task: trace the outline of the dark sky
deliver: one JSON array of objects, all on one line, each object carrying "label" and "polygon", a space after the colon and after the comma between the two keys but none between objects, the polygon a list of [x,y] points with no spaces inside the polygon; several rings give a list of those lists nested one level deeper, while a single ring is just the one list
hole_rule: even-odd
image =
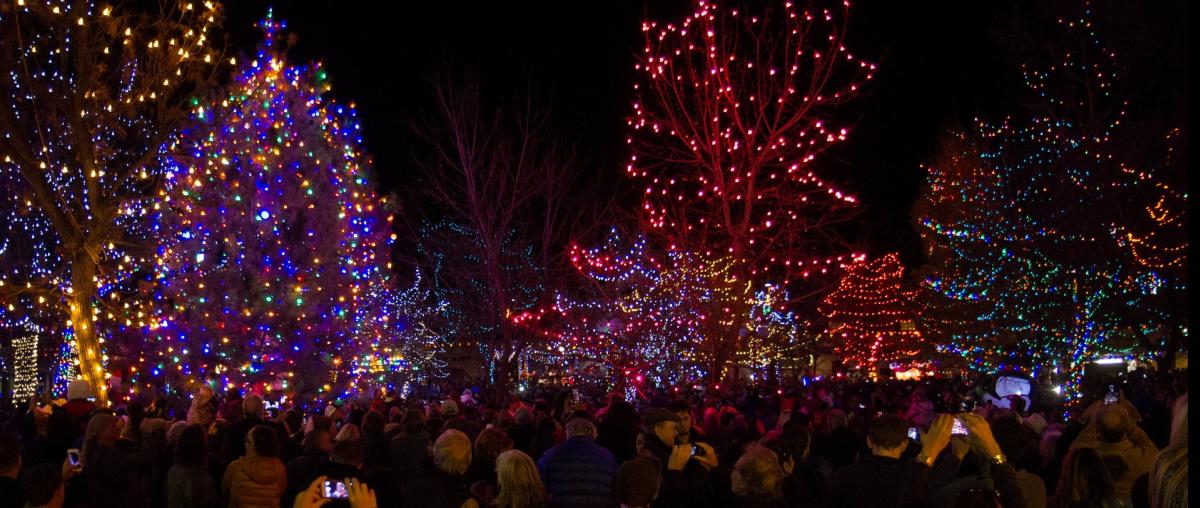
[{"label": "dark sky", "polygon": [[[486,92],[494,98],[506,98],[530,85],[548,102],[564,140],[578,143],[591,170],[618,180],[626,158],[624,118],[630,111],[634,57],[641,44],[640,23],[644,16],[677,22],[691,9],[688,1],[615,0],[603,2],[532,0],[513,2],[398,2],[403,8],[382,3],[312,0],[275,5],[275,15],[300,37],[292,60],[322,59],[328,66],[338,100],[356,102],[363,120],[367,149],[375,157],[377,176],[384,193],[414,185],[412,158],[414,142],[409,126],[429,104],[429,76],[440,63],[477,69]],[[874,254],[899,249],[909,265],[921,262],[917,239],[907,215],[921,183],[920,165],[930,158],[939,134],[949,122],[969,121],[978,113],[1000,111],[1019,91],[1019,75],[994,35],[999,20],[1018,8],[1007,2],[942,1],[900,2],[878,0],[854,5],[847,46],[857,55],[880,62],[880,70],[862,97],[844,111],[852,126],[850,140],[823,160],[825,175],[834,175],[856,191],[866,207],[867,243]],[[268,1],[228,1],[227,27],[236,50],[249,51],[258,38],[251,24],[265,13]]]}]

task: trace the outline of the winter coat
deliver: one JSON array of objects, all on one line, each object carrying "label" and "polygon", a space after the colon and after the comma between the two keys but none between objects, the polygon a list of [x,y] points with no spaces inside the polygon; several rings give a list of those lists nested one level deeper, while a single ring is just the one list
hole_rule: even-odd
[{"label": "winter coat", "polygon": [[175,508],[212,508],[216,506],[216,489],[215,482],[203,466],[191,466],[176,464],[171,467],[167,474],[165,490],[166,505]]},{"label": "winter coat", "polygon": [[432,463],[427,462],[428,468],[425,473],[409,481],[404,492],[403,506],[410,507],[441,508],[460,508],[465,501],[470,497],[470,491],[466,475],[452,475],[433,468]]},{"label": "winter coat", "polygon": [[280,506],[280,501],[287,487],[286,468],[278,458],[270,457],[258,457],[246,456],[233,461],[226,469],[222,484],[222,492],[228,496],[230,508],[274,508]]},{"label": "winter coat", "polygon": [[162,440],[158,433],[151,433],[144,436],[140,451],[125,451],[112,447],[97,445],[86,450],[84,474],[88,498],[88,506],[97,508],[118,507],[147,507],[148,500],[143,489],[143,481],[149,471],[153,458],[156,454]]},{"label": "winter coat", "polygon": [[285,499],[292,499],[311,484],[319,476],[320,471],[328,460],[328,454],[320,451],[307,451],[288,462],[285,467],[288,487],[285,493]]},{"label": "winter coat", "polygon": [[431,442],[429,434],[423,430],[414,434],[403,433],[393,438],[390,443],[392,466],[405,481],[422,473],[425,461],[430,457],[429,447]]},{"label": "winter coat", "polygon": [[836,475],[833,482],[832,499],[834,508],[877,508],[923,506],[928,498],[927,485],[930,474],[930,468],[923,464],[918,464],[912,461],[874,455],[866,455],[861,458],[858,463],[841,470]]},{"label": "winter coat", "polygon": [[596,444],[590,436],[576,436],[567,439],[563,444],[547,450],[538,462],[538,469],[547,492],[557,505],[577,507],[612,507],[611,485],[618,466],[612,453]]}]

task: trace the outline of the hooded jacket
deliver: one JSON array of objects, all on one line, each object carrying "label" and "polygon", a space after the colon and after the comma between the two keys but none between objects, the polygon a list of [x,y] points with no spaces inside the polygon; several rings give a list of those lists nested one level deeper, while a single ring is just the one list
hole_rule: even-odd
[{"label": "hooded jacket", "polygon": [[233,461],[226,469],[222,484],[222,492],[228,495],[230,508],[275,508],[280,506],[280,500],[287,487],[287,476],[285,467],[277,457],[256,457],[246,456]]}]

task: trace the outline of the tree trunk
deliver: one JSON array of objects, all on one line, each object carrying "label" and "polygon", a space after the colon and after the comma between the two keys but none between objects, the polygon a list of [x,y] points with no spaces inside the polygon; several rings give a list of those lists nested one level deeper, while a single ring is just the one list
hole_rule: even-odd
[{"label": "tree trunk", "polygon": [[96,259],[89,255],[89,251],[99,252],[99,248],[89,249],[85,247],[79,250],[72,261],[72,277],[71,292],[68,296],[69,314],[78,351],[78,369],[81,377],[88,381],[98,404],[102,406],[107,405],[108,398],[102,353],[99,341],[99,336],[92,318],[94,314],[94,301],[98,289],[97,284],[98,267]]}]

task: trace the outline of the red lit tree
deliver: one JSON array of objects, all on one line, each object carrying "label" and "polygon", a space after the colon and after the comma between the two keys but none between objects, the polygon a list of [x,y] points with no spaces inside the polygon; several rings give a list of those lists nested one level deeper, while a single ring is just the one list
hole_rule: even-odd
[{"label": "red lit tree", "polygon": [[[813,165],[818,154],[846,138],[847,129],[830,124],[834,108],[854,95],[863,82],[871,78],[876,66],[858,59],[843,46],[848,7],[840,12],[813,7],[800,8],[789,2],[761,12],[745,12],[699,0],[695,12],[680,24],[644,23],[645,51],[636,68],[639,75],[632,115],[628,120],[631,155],[627,175],[644,184],[643,227],[666,241],[671,250],[691,252],[708,257],[731,256],[740,279],[783,284],[823,272],[849,257],[847,244],[839,237],[837,227],[855,216],[855,198],[833,187]],[[824,288],[807,287],[793,293],[797,300],[809,297]]]},{"label": "red lit tree", "polygon": [[834,338],[836,351],[850,364],[870,368],[904,359],[912,359],[922,351],[921,341],[922,337],[916,326],[917,311],[916,292],[904,288],[903,269],[896,254],[892,253],[880,258],[855,264],[847,268],[837,288],[824,299],[821,308],[829,323],[827,333]]}]

